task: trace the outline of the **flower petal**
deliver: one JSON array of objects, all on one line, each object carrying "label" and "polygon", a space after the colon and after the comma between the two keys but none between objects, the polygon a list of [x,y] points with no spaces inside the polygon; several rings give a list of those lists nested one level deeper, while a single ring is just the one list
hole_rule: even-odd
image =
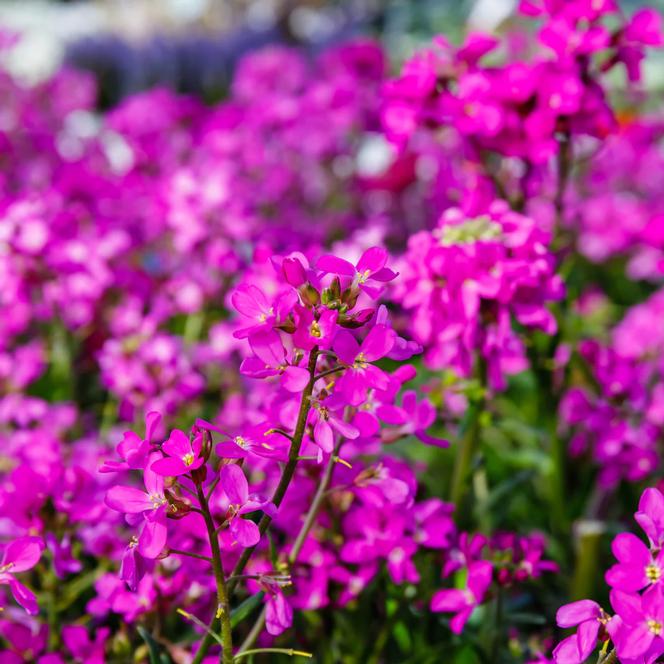
[{"label": "flower petal", "polygon": [[242,470],[237,464],[228,464],[221,468],[220,476],[222,487],[231,503],[238,505],[244,505],[248,498],[248,483]]}]

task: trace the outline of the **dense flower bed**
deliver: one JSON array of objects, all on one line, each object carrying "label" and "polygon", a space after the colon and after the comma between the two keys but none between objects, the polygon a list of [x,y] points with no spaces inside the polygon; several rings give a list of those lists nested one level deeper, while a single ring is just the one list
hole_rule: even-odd
[{"label": "dense flower bed", "polygon": [[[646,8],[627,16],[613,0],[526,0],[502,37],[470,33],[459,47],[439,36],[391,77],[384,52],[373,41],[354,41],[313,58],[276,46],[242,59],[225,102],[213,106],[160,89],[138,94],[102,115],[94,109],[94,80],[66,68],[39,86],[25,86],[0,69],[0,586],[0,663],[147,662],[153,664],[313,659],[320,662],[526,662],[651,664],[664,654],[664,498],[660,492],[664,430],[664,211],[662,121],[639,86],[646,51],[664,44],[658,13]],[[628,517],[638,503],[636,518],[648,541],[632,533]]]}]

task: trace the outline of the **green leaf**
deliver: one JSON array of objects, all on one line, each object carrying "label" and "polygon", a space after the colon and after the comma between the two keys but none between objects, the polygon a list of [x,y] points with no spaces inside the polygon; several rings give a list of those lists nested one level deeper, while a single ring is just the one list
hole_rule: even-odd
[{"label": "green leaf", "polygon": [[143,626],[139,625],[137,628],[138,633],[145,642],[148,648],[150,664],[170,664],[170,659],[165,654],[160,652],[160,648],[159,646],[152,636]]},{"label": "green leaf", "polygon": [[412,651],[412,641],[409,630],[405,623],[400,621],[395,624],[392,631],[392,634],[395,640],[398,644],[402,652],[408,653]]},{"label": "green leaf", "polygon": [[231,615],[230,618],[232,627],[234,628],[248,616],[261,602],[265,594],[263,590],[247,598],[241,604],[231,611]]}]

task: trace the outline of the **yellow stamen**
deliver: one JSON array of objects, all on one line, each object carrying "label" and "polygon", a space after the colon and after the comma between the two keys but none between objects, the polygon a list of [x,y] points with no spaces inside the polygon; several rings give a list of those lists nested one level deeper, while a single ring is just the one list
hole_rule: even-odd
[{"label": "yellow stamen", "polygon": [[652,563],[645,567],[645,574],[649,581],[654,583],[660,579],[662,575],[662,569],[657,565]]},{"label": "yellow stamen", "polygon": [[365,354],[361,351],[357,356],[353,365],[354,368],[357,368],[362,369],[367,367],[368,365]]}]

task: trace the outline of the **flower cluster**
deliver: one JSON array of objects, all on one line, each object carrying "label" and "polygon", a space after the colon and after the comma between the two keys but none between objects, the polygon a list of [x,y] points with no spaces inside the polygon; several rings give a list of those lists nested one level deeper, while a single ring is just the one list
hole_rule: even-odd
[{"label": "flower cluster", "polygon": [[[641,65],[646,49],[664,44],[659,13],[644,7],[628,19],[621,13],[617,2],[541,2],[526,0],[520,3],[520,13],[541,23],[535,45],[530,49],[520,32],[504,43],[490,35],[471,32],[462,45],[455,47],[443,36],[436,37],[431,47],[418,53],[404,65],[401,76],[387,84],[382,119],[387,135],[403,150],[416,149],[430,135],[454,165],[448,185],[457,188],[458,204],[471,214],[484,211],[496,197],[508,198],[517,209],[533,208],[548,225],[555,213],[560,217],[572,156],[580,142],[598,143],[617,130],[618,123],[608,92],[607,72],[622,64],[633,84],[641,79]],[[557,159],[559,168],[551,169],[551,159]],[[585,211],[587,198],[578,201]]]},{"label": "flower cluster", "polygon": [[593,600],[581,600],[561,607],[557,614],[557,624],[564,628],[577,627],[576,633],[563,640],[554,651],[554,661],[558,664],[583,664],[597,647],[597,641],[603,642],[602,649],[605,653],[612,644],[619,662],[642,664],[654,662],[664,651],[664,600],[660,580],[664,574],[662,548],[664,540],[664,497],[658,489],[651,488],[644,491],[634,518],[648,536],[648,545],[630,532],[619,533],[613,540],[612,549],[618,562],[606,572],[605,579],[610,589],[611,614]]},{"label": "flower cluster", "polygon": [[580,252],[594,262],[605,262],[615,255],[628,257],[627,273],[635,280],[646,279],[661,281],[664,270],[662,227],[662,210],[661,189],[657,185],[664,168],[664,153],[662,149],[663,126],[660,119],[652,117],[620,118],[619,130],[605,141],[574,180],[572,189],[569,193],[565,224],[569,231],[578,233],[577,245]]},{"label": "flower cluster", "polygon": [[559,571],[555,562],[544,559],[545,540],[539,535],[521,537],[505,533],[497,535],[490,539],[480,534],[472,536],[467,533],[460,533],[456,542],[448,551],[442,573],[446,578],[453,573],[464,580],[462,588],[436,590],[431,599],[430,607],[433,612],[455,613],[450,622],[450,629],[457,634],[462,632],[466,623],[472,616],[476,608],[489,600],[492,586],[495,586],[494,594],[501,593],[507,588],[540,577],[542,573]]},{"label": "flower cluster", "polygon": [[[652,664],[663,655],[664,496],[656,489],[645,490],[636,516],[650,543],[623,532],[613,542],[617,563],[607,573],[612,613],[589,599],[560,608],[558,623],[575,634],[554,634],[553,609],[574,597],[591,597],[603,553],[603,533],[620,531],[621,499],[660,471],[664,425],[664,291],[654,289],[662,274],[661,121],[639,109],[644,96],[612,94],[616,68],[637,84],[646,48],[662,44],[658,14],[646,8],[626,17],[613,0],[523,0],[520,11],[538,23],[537,35],[510,22],[505,40],[472,32],[458,48],[439,38],[388,81],[386,52],[361,39],[310,57],[293,48],[262,49],[240,60],[224,101],[211,105],[158,88],[128,96],[113,110],[98,111],[91,77],[64,69],[36,86],[20,83],[0,66],[0,586],[0,662],[48,664],[160,661],[233,664],[246,658],[301,654],[343,661],[478,661],[581,664],[601,641],[600,663]],[[0,30],[0,52],[14,40]]]},{"label": "flower cluster", "polygon": [[554,273],[554,258],[548,246],[551,238],[533,220],[509,209],[506,203],[498,201],[483,215],[469,219],[459,208],[445,211],[434,231],[413,235],[400,265],[402,276],[394,291],[394,297],[410,315],[409,327],[417,340],[424,345],[426,364],[432,368],[453,368],[462,376],[472,375],[480,361],[486,368],[483,378],[493,389],[504,389],[506,375],[522,371],[528,366],[524,344],[512,325],[516,321],[524,327],[552,334],[556,331],[556,320],[545,304],[562,298],[564,291],[562,280]]},{"label": "flower cluster", "polygon": [[635,482],[651,476],[659,468],[661,461],[661,437],[664,424],[664,384],[661,379],[664,366],[664,339],[661,322],[664,311],[664,293],[659,291],[645,302],[630,309],[625,317],[613,330],[612,343],[608,346],[594,340],[583,340],[579,346],[579,358],[584,363],[588,377],[581,373],[581,384],[571,387],[564,396],[560,408],[561,419],[566,429],[571,430],[570,453],[575,457],[589,452],[593,460],[601,467],[600,482],[607,487],[613,487],[622,479]]}]

